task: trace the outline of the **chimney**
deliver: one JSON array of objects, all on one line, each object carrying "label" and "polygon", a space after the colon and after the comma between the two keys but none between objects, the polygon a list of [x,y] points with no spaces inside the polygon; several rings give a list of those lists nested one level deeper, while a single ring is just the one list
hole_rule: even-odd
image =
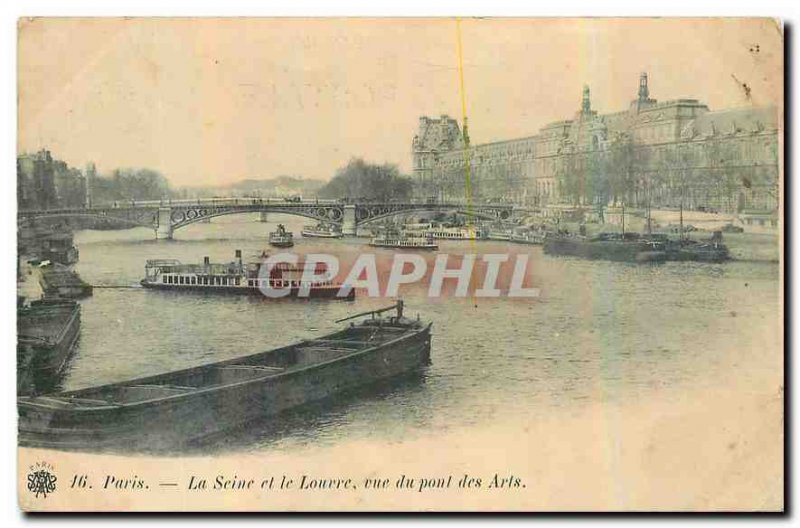
[{"label": "chimney", "polygon": [[236,249],[235,252],[235,256],[237,264],[241,267],[242,265],[242,254],[240,249]]},{"label": "chimney", "polygon": [[648,76],[646,72],[642,72],[640,76],[639,90],[638,94],[640,102],[645,102],[649,99]]},{"label": "chimney", "polygon": [[210,264],[210,258],[208,256],[204,256],[204,260],[203,262],[205,266],[209,266]]}]

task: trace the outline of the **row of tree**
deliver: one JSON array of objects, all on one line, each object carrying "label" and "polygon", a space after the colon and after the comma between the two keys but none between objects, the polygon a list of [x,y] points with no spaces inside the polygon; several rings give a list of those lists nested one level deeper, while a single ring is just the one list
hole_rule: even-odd
[{"label": "row of tree", "polygon": [[560,201],[576,204],[624,204],[643,207],[654,205],[679,206],[695,206],[712,203],[728,210],[742,209],[745,205],[741,200],[750,190],[757,189],[763,193],[774,193],[778,187],[773,165],[777,162],[766,158],[760,163],[751,159],[739,164],[736,160],[741,154],[736,152],[737,145],[731,142],[715,141],[700,145],[687,144],[658,149],[634,144],[630,141],[619,141],[602,151],[590,151],[563,157],[557,171]]},{"label": "row of tree", "polygon": [[[155,200],[185,196],[185,192],[171,188],[167,179],[159,171],[143,168],[128,168],[116,169],[106,175],[98,174],[92,163],[82,171],[52,157],[49,151],[44,150],[33,154],[23,154],[17,158],[18,204],[21,209],[75,208],[132,201]],[[404,200],[411,198],[413,191],[412,179],[402,175],[396,165],[384,164],[371,164],[357,157],[338,170],[332,179],[322,186],[318,185],[304,189],[322,198],[381,201]]]},{"label": "row of tree", "polygon": [[172,196],[173,192],[164,176],[158,172],[150,169],[117,169],[106,175],[98,174],[93,164],[89,164],[83,171],[51,156],[49,151],[43,150],[33,154],[24,154],[17,157],[17,178],[18,206],[23,209],[79,208],[94,204],[104,204],[132,200],[153,200]]},{"label": "row of tree", "polygon": [[401,174],[397,166],[389,164],[378,165],[369,163],[359,158],[354,158],[345,166],[339,169],[331,180],[319,190],[318,196],[322,198],[381,201],[404,200],[411,198],[413,191],[413,180]]}]

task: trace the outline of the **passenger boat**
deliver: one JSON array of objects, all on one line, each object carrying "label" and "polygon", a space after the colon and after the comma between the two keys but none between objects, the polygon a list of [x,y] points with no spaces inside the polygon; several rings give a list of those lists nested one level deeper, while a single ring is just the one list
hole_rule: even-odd
[{"label": "passenger boat", "polygon": [[486,238],[490,240],[499,241],[511,241],[513,234],[513,230],[509,228],[500,228],[496,227],[488,229]]},{"label": "passenger boat", "polygon": [[403,301],[392,306],[356,315],[337,321],[341,322],[360,317],[370,317],[331,334],[251,355],[123,382],[35,397],[18,397],[19,445],[58,448],[81,448],[103,446],[153,446],[170,448],[213,434],[239,427],[300,405],[319,400],[362,386],[384,383],[391,378],[418,371],[430,363],[431,323],[405,317]]},{"label": "passenger boat", "polygon": [[315,238],[342,238],[342,232],[334,225],[321,223],[314,226],[304,226],[301,232],[301,236]]},{"label": "passenger boat", "polygon": [[275,247],[283,248],[294,247],[293,233],[286,231],[286,230],[283,224],[278,224],[277,230],[269,234],[269,244]]},{"label": "passenger boat", "polygon": [[388,229],[376,234],[371,240],[369,245],[373,247],[395,249],[432,250],[438,249],[438,245],[434,241],[432,236],[428,235],[410,234],[406,232],[392,229]]},{"label": "passenger boat", "polygon": [[[267,297],[275,297],[354,300],[355,290],[335,281],[326,274],[327,270],[322,262],[312,267],[302,262],[295,265],[284,263],[278,263],[268,268],[265,264],[268,255],[264,252],[261,259],[253,262],[243,262],[241,250],[235,250],[235,261],[227,263],[211,263],[209,257],[204,257],[204,264],[184,264],[174,259],[152,259],[145,262],[145,278],[139,282],[143,287],[163,290],[260,295]],[[280,295],[272,295],[269,290],[284,292]]]},{"label": "passenger boat", "polygon": [[486,237],[480,227],[472,226],[447,226],[440,224],[410,224],[403,227],[407,234],[412,235],[430,237],[436,240],[475,240]]},{"label": "passenger boat", "polygon": [[81,320],[81,309],[79,304],[73,301],[48,299],[33,301],[26,305],[22,299],[17,308],[17,394],[35,394],[51,390],[58,383],[72,353],[80,334]]},{"label": "passenger boat", "polygon": [[524,230],[515,230],[510,237],[510,241],[514,243],[536,245],[542,245],[546,236],[546,232],[539,230],[528,229]]}]

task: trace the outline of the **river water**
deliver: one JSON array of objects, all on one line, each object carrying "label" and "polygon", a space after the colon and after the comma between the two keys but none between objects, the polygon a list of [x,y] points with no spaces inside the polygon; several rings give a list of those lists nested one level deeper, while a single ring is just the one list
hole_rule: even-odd
[{"label": "river water", "polygon": [[[506,422],[543,413],[576,413],[589,402],[645,399],[656,390],[662,397],[712,385],[739,369],[782,369],[780,353],[774,349],[780,341],[780,281],[778,264],[751,262],[717,264],[673,263],[648,266],[547,257],[539,247],[485,242],[442,242],[440,249],[451,254],[521,252],[529,253],[529,281],[541,290],[536,299],[428,299],[422,285],[402,290],[409,314],[433,321],[432,363],[421,377],[309,407],[212,441],[202,449],[225,452],[291,449],[309,444],[326,445],[354,439],[395,440],[453,428],[479,428],[499,420]],[[63,389],[76,389],[187,367],[261,351],[336,330],[335,319],[391,303],[387,300],[359,296],[355,302],[277,302],[258,298],[169,293],[133,288],[96,288],[93,297],[82,301],[82,334],[63,382]],[[154,241],[152,230],[86,231],[75,233],[81,257],[76,270],[92,285],[133,286],[142,278],[146,258],[176,258],[186,263],[201,262],[206,255],[216,262],[230,262],[235,249],[242,249],[245,258],[257,255],[266,247],[266,236],[279,220],[297,235],[296,253],[333,252],[352,255],[368,250],[365,238],[330,241],[299,238],[302,220],[271,214],[269,224],[258,223],[252,216],[234,216],[177,230],[174,241]],[[765,344],[763,335],[775,337]]]}]

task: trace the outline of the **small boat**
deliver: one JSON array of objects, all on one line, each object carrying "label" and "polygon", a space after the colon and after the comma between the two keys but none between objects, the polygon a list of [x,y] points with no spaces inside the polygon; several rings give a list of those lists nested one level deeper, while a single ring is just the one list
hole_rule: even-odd
[{"label": "small boat", "polygon": [[112,446],[153,446],[169,448],[244,425],[307,403],[320,400],[357,387],[385,382],[391,378],[418,371],[430,363],[431,323],[404,317],[404,304],[400,299],[395,305],[341,319],[336,323],[369,316],[358,324],[352,322],[346,328],[330,334],[264,352],[123,382],[35,397],[18,397],[17,402],[20,445],[59,448],[78,448]]},{"label": "small boat", "polygon": [[304,226],[301,232],[301,236],[313,238],[340,238],[343,236],[341,231],[333,224],[327,224],[321,223],[314,226]]},{"label": "small boat", "polygon": [[389,229],[374,235],[369,244],[372,247],[395,249],[435,250],[439,248],[431,235],[410,234],[406,232],[393,229]]},{"label": "small boat", "polygon": [[269,244],[275,247],[286,248],[294,246],[293,235],[291,232],[287,232],[283,224],[278,224],[277,230],[269,234]]},{"label": "small boat", "polygon": [[203,264],[184,264],[174,259],[152,259],[145,262],[145,278],[139,282],[144,288],[188,292],[223,293],[261,295],[268,299],[274,296],[268,290],[285,292],[275,297],[286,298],[299,298],[353,300],[355,296],[355,288],[345,288],[343,284],[335,281],[326,274],[327,269],[323,263],[317,263],[312,267],[302,262],[295,265],[284,263],[277,263],[269,268],[264,265],[268,255],[263,252],[260,260],[244,263],[240,249],[235,251],[235,261],[227,263],[211,263],[209,257],[204,257]]}]

